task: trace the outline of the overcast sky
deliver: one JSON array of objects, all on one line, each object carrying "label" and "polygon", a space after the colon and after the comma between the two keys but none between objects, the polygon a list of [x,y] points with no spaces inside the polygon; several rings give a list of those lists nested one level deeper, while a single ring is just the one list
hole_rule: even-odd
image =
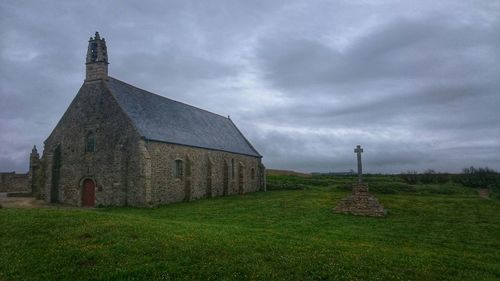
[{"label": "overcast sky", "polygon": [[34,1],[0,1],[0,171],[27,171],[30,148],[35,144],[40,148],[76,94],[85,77],[85,57],[89,38],[96,30],[106,39],[110,61],[109,75],[155,93],[224,115],[229,115],[261,154],[266,167],[304,171],[347,171],[356,167],[354,149],[358,143],[364,147],[364,169],[369,172],[393,172],[431,169],[454,172],[471,165],[500,169],[500,1],[269,1]]}]

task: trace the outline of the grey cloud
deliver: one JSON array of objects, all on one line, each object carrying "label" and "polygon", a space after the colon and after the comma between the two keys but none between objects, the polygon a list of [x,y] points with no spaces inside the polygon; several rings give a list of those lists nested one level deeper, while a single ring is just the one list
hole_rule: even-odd
[{"label": "grey cloud", "polygon": [[174,1],[122,2],[24,1],[0,3],[0,127],[0,171],[26,171],[28,154],[33,144],[40,147],[82,84],[87,39],[97,30],[107,39],[112,76],[151,91],[231,117],[263,156],[267,166],[305,171],[347,171],[355,168],[353,146],[359,143],[365,147],[366,170],[372,172],[398,172],[410,169],[429,169],[456,171],[467,165],[486,166],[500,170],[500,115],[498,111],[500,104],[500,19],[497,14],[500,5],[493,2],[420,1],[412,4],[396,1],[360,3],[349,1],[296,1]]},{"label": "grey cloud", "polygon": [[474,77],[483,72],[486,76],[492,72],[499,60],[495,53],[499,44],[497,33],[500,28],[498,24],[486,27],[456,26],[454,22],[448,22],[435,17],[416,20],[397,19],[360,38],[344,51],[338,51],[321,41],[299,38],[277,37],[263,38],[257,48],[258,58],[264,78],[275,87],[291,93],[302,93],[301,89],[305,88],[310,92],[326,87],[336,89],[343,84],[375,82],[378,80],[413,83],[419,80],[432,80],[439,82],[443,79],[455,78],[459,76],[470,75]]},{"label": "grey cloud", "polygon": [[[157,93],[167,95],[172,98],[181,98],[192,91],[204,83],[219,79],[226,79],[238,73],[238,67],[234,65],[222,63],[214,59],[208,59],[178,50],[171,49],[167,52],[163,52],[155,54],[141,53],[134,53],[116,58],[116,63],[110,65],[110,75],[129,81],[138,81],[143,84],[145,88],[154,90],[158,89]],[[129,69],[136,70],[130,73]]]}]

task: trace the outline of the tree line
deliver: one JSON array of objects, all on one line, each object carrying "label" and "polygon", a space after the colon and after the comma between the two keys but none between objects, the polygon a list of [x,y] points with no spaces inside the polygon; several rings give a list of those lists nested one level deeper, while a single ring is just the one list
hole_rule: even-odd
[{"label": "tree line", "polygon": [[481,167],[477,168],[472,166],[470,167],[464,168],[460,174],[442,173],[437,172],[431,169],[426,170],[422,173],[418,173],[417,171],[409,171],[403,172],[399,175],[404,181],[410,184],[418,184],[416,183],[430,184],[434,183],[439,184],[450,182],[450,181],[460,183],[465,186],[479,188],[500,188],[500,174],[494,170],[487,167]]}]

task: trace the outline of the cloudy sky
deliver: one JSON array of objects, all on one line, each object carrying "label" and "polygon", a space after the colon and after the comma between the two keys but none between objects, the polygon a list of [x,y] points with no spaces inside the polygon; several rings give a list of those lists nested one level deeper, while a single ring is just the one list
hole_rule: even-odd
[{"label": "cloudy sky", "polygon": [[0,1],[0,171],[27,171],[28,154],[34,144],[41,147],[84,81],[84,64],[88,38],[97,30],[107,41],[110,65],[109,75],[144,89],[224,115],[229,115],[263,156],[266,167],[304,171],[346,171],[356,168],[354,146],[360,143],[365,149],[364,158],[365,170],[369,172],[394,172],[431,169],[455,172],[468,165],[487,166],[500,171],[500,1],[309,1],[233,1]]}]

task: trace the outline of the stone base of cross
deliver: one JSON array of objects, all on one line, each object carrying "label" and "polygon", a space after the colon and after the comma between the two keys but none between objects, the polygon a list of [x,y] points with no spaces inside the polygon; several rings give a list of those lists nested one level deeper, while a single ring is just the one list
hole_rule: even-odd
[{"label": "stone base of cross", "polygon": [[352,194],[345,198],[340,201],[334,209],[336,213],[348,214],[360,216],[381,217],[385,217],[387,214],[387,212],[374,196],[372,196],[369,192],[367,183],[354,183],[352,189]]}]

